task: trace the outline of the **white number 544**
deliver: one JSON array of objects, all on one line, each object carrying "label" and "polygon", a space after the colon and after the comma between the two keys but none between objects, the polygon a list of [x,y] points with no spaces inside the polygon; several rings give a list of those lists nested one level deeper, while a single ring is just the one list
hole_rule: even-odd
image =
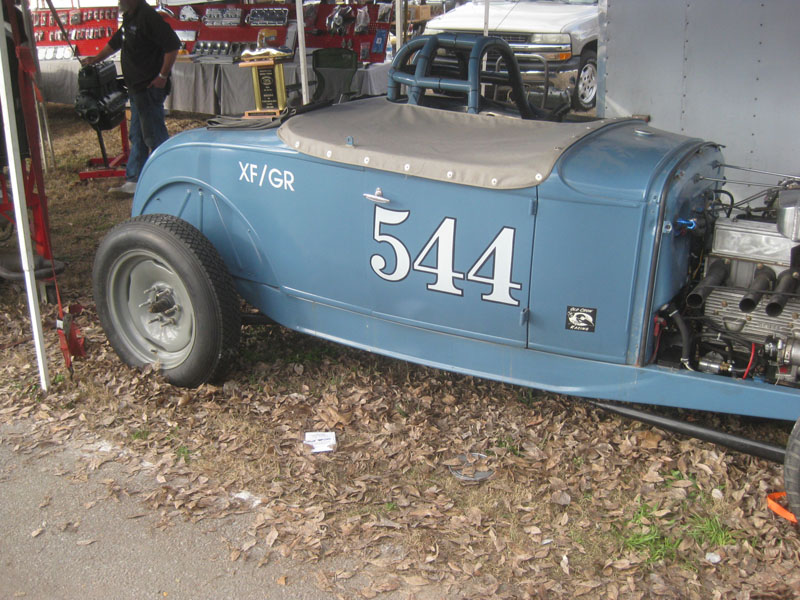
[{"label": "white number 544", "polygon": [[[482,300],[515,306],[519,306],[519,301],[511,295],[511,290],[521,290],[523,285],[512,281],[512,271],[515,228],[503,227],[466,274],[456,271],[454,267],[456,219],[446,216],[412,262],[409,250],[401,240],[383,231],[383,226],[394,226],[403,223],[410,216],[410,211],[395,211],[376,206],[374,216],[373,238],[376,242],[389,244],[394,255],[394,270],[387,271],[387,259],[379,253],[370,257],[370,265],[377,276],[386,281],[395,282],[405,279],[412,270],[435,275],[435,281],[426,285],[429,290],[463,297],[463,289],[456,286],[456,280],[465,280],[485,284],[492,288],[489,292],[481,295]],[[491,276],[483,276],[478,274],[491,261]],[[423,264],[430,255],[434,267]]]}]

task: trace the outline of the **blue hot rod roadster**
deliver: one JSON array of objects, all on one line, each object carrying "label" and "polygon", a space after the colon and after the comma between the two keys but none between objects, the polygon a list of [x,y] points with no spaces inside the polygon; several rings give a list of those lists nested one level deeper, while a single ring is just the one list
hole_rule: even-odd
[{"label": "blue hot rod roadster", "polygon": [[[800,427],[796,426],[786,449],[658,417],[607,400],[689,408],[795,421],[799,418],[800,312],[800,179],[785,176],[756,196],[737,203],[724,187],[726,168],[719,145],[658,130],[639,120],[573,120],[529,105],[509,46],[497,38],[443,34],[415,39],[396,55],[387,96],[342,103],[267,123],[232,123],[180,133],[157,149],[144,168],[133,203],[133,218],[113,229],[99,247],[94,266],[94,292],[101,321],[116,352],[130,365],[157,363],[172,383],[189,387],[222,377],[236,356],[242,298],[285,327],[371,351],[445,369],[597,400],[604,407],[783,462],[791,506],[800,510]],[[485,64],[505,66],[488,72]]]}]

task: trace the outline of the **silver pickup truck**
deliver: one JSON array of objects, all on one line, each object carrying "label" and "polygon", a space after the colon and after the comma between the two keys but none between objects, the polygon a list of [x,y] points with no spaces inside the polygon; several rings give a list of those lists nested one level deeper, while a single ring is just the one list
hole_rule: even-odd
[{"label": "silver pickup truck", "polygon": [[[488,35],[500,37],[509,43],[517,58],[524,82],[535,95],[546,94],[548,103],[570,101],[575,110],[588,110],[595,106],[597,86],[597,49],[599,30],[597,0],[490,0],[489,8]],[[484,33],[485,0],[473,0],[427,22],[425,34],[448,32]],[[549,86],[544,85],[547,79]]]}]

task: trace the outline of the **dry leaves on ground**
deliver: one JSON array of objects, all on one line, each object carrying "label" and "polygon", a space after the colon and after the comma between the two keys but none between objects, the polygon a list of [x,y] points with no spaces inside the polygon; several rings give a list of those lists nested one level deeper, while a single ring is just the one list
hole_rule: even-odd
[{"label": "dry leaves on ground", "polygon": [[[157,511],[165,528],[176,518],[201,521],[243,512],[253,519],[245,538],[231,541],[230,559],[266,562],[274,555],[310,561],[333,555],[358,556],[375,580],[358,592],[365,599],[398,589],[420,590],[433,581],[457,597],[788,598],[800,592],[797,530],[765,509],[765,494],[783,486],[779,466],[598,412],[577,400],[415,366],[313,339],[276,326],[245,326],[237,368],[225,384],[184,391],[166,384],[152,369],[136,370],[123,366],[110,348],[96,318],[89,277],[94,249],[105,230],[126,217],[130,202],[106,197],[107,182],[77,183],[78,163],[96,153],[94,133],[62,107],[50,109],[60,168],[47,177],[56,254],[70,263],[60,281],[62,297],[87,309],[76,319],[87,340],[88,358],[76,361],[74,378],[64,372],[53,327],[55,309],[44,308],[48,355],[57,383],[46,398],[39,393],[32,344],[7,345],[30,337],[22,289],[13,285],[0,286],[0,422],[28,423],[30,431],[7,440],[19,452],[38,452],[79,439],[88,444],[83,476],[114,460],[127,466],[130,474],[147,473],[152,483],[147,490],[129,490],[124,481],[107,481],[108,499],[135,492],[148,510]],[[697,414],[717,427],[785,443],[785,425]],[[483,482],[460,481],[449,471],[458,455],[486,454],[478,467],[495,472]],[[335,431],[338,444],[335,452],[311,454],[302,442],[305,431]],[[318,573],[319,587],[336,592],[353,573]],[[171,119],[173,131],[197,120]]]}]

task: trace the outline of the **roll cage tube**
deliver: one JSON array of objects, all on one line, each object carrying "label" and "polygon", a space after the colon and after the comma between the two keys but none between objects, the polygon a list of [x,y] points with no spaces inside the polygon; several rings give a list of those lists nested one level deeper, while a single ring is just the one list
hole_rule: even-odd
[{"label": "roll cage tube", "polygon": [[[400,85],[409,86],[408,103],[417,105],[424,89],[465,93],[468,98],[467,112],[474,114],[479,113],[482,57],[490,50],[496,50],[505,62],[508,72],[508,83],[511,87],[515,103],[523,120],[538,118],[527,101],[518,65],[510,46],[501,38],[470,34],[444,33],[430,36],[423,36],[413,39],[399,50],[388,75],[388,85],[387,96],[390,101],[398,101],[400,96]],[[430,76],[430,70],[439,47],[445,49],[470,51],[467,68],[468,72],[468,80]],[[414,53],[418,53],[416,59],[415,71],[412,75],[402,70]]]}]

